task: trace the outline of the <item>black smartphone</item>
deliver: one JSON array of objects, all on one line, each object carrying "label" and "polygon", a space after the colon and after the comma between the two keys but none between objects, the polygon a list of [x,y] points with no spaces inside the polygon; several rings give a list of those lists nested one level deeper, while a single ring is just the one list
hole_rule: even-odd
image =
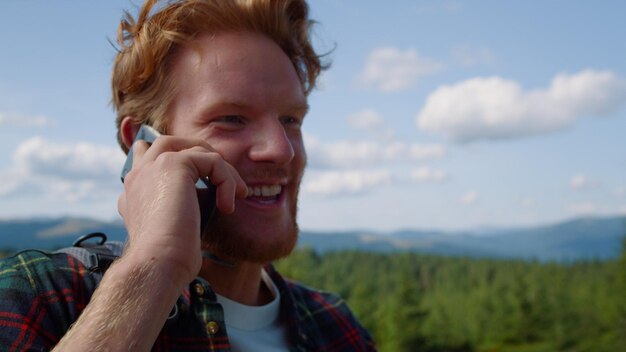
[{"label": "black smartphone", "polygon": [[[202,235],[206,226],[211,219],[215,211],[216,188],[210,181],[208,177],[201,177],[195,184],[198,197],[201,219],[200,237]],[[153,128],[147,125],[141,125],[133,143],[141,139],[151,145],[161,134]],[[124,178],[132,168],[133,158],[133,151],[131,146],[121,173],[121,179],[124,183]]]}]

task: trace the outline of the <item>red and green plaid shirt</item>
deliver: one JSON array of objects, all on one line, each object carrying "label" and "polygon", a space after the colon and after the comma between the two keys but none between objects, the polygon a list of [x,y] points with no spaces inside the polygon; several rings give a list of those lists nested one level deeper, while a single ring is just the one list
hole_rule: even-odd
[{"label": "red and green plaid shirt", "polygon": [[[90,273],[80,261],[64,253],[49,253],[33,250],[27,250],[0,261],[0,351],[49,351],[58,342],[88,303],[102,275]],[[375,351],[375,346],[369,334],[356,320],[343,300],[334,295],[310,289],[291,281],[284,279],[269,265],[267,271],[281,293],[281,317],[285,322],[293,351]],[[153,351],[230,351],[230,346],[223,317],[223,311],[207,281],[197,277],[179,298],[153,347]]]}]

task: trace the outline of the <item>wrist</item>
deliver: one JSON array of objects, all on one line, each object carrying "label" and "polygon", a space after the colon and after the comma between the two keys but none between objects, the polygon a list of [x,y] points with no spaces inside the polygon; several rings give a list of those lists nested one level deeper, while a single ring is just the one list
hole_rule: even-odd
[{"label": "wrist", "polygon": [[[197,254],[198,258],[193,258],[189,253],[173,248],[160,248],[157,250],[150,250],[143,248],[134,248],[130,247],[125,250],[123,255],[115,262],[115,266],[120,266],[116,270],[132,272],[134,270],[140,270],[152,273],[151,277],[157,281],[153,283],[160,289],[171,287],[179,291],[183,288],[196,277],[200,269],[201,263],[200,253]],[[193,262],[198,260],[198,263]]]},{"label": "wrist", "polygon": [[87,306],[73,326],[58,344],[57,350],[89,350],[101,348],[109,350],[148,350],[153,344],[167,317],[186,284],[181,281],[164,267],[138,256],[125,254],[112,264],[105,274]]}]

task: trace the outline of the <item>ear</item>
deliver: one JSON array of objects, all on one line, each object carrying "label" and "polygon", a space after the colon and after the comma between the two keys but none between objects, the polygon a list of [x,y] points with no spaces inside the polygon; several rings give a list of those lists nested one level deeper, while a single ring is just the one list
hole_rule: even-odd
[{"label": "ear", "polygon": [[127,116],[122,119],[120,126],[120,133],[121,139],[125,146],[130,149],[132,145],[136,135],[140,127],[141,126],[133,122],[133,116]]}]

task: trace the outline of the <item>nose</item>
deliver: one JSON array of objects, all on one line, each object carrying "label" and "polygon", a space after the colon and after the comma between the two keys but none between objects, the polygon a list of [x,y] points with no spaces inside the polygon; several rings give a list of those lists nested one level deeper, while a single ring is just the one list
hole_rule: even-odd
[{"label": "nose", "polygon": [[250,157],[253,161],[268,162],[279,164],[284,164],[289,162],[294,158],[295,154],[293,143],[290,138],[284,126],[280,121],[276,121],[268,122],[264,124],[255,132],[254,143],[251,148],[249,153]]}]

